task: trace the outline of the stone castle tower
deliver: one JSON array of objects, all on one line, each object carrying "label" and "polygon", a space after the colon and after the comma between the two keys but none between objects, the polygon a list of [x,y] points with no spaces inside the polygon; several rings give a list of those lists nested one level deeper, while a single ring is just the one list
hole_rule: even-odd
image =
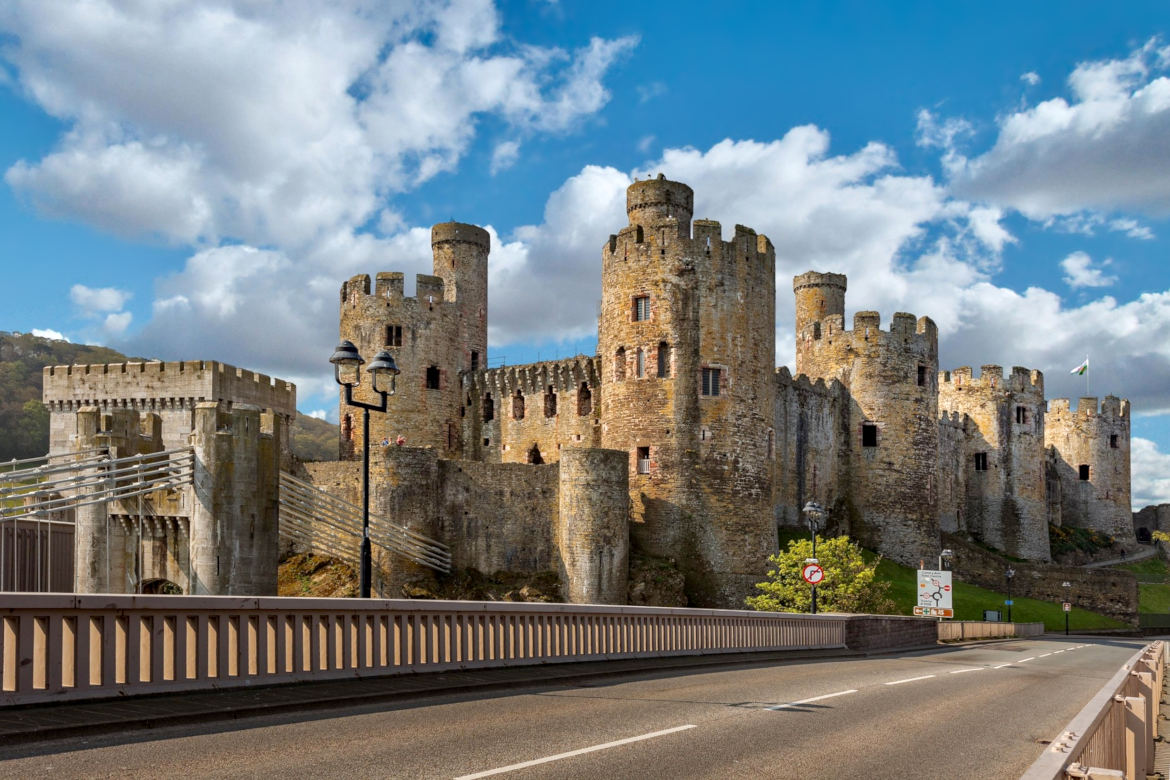
[{"label": "stone castle tower", "polygon": [[1050,559],[1045,468],[1045,409],[1043,374],[1016,366],[1006,379],[1001,366],[985,365],[977,379],[966,366],[939,375],[939,407],[944,411],[967,416],[967,432],[958,460],[958,471],[963,475],[965,511],[958,528],[1016,557],[1039,560]]},{"label": "stone castle tower", "polygon": [[[392,350],[402,372],[396,382],[398,390],[389,400],[387,415],[371,415],[371,439],[376,442],[406,433],[409,445],[435,448],[448,457],[458,457],[463,450],[460,374],[480,369],[486,361],[487,261],[491,243],[488,233],[477,226],[453,222],[432,227],[433,275],[416,275],[416,296],[405,298],[403,273],[378,273],[372,295],[369,275],[357,275],[341,285],[340,338],[352,341],[367,360],[384,347]],[[360,417],[342,401],[340,405],[340,454],[343,459],[352,457],[362,449]],[[377,403],[367,375],[355,393],[356,400]]]},{"label": "stone castle tower", "polygon": [[844,449],[846,465],[842,470],[837,518],[865,546],[878,547],[897,560],[908,563],[937,554],[939,528],[935,476],[939,447],[937,370],[938,366],[937,329],[932,319],[896,312],[888,331],[880,330],[880,314],[868,310],[855,313],[852,331],[844,327],[845,276],[809,272],[795,277],[793,287],[796,298],[796,373],[841,382],[848,394],[847,408],[839,410],[848,436]]},{"label": "stone castle tower", "polygon": [[609,239],[602,256],[602,307],[599,325],[602,394],[602,446],[629,452],[633,538],[641,549],[655,555],[684,559],[688,590],[699,603],[734,603],[754,584],[776,546],[772,504],[774,318],[775,314],[774,250],[767,238],[739,225],[732,241],[723,242],[719,223],[698,219],[692,227],[693,193],[688,185],[659,178],[635,183],[627,191],[628,226]]},{"label": "stone castle tower", "polygon": [[1071,411],[1068,399],[1053,399],[1049,405],[1045,431],[1045,443],[1048,448],[1048,476],[1051,511],[1054,523],[1091,528],[1121,539],[1133,537],[1131,501],[1130,442],[1130,402],[1108,395],[1099,405],[1096,397],[1080,397],[1076,411]]}]

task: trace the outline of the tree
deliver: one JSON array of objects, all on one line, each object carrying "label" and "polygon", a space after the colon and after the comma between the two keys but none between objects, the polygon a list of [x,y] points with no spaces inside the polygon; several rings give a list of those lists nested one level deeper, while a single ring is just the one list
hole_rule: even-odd
[{"label": "tree", "polygon": [[[871,564],[865,562],[860,548],[846,536],[824,539],[817,536],[817,558],[825,573],[824,579],[817,589],[818,611],[834,612],[887,614],[894,612],[895,604],[886,596],[890,583],[876,580],[876,570],[880,557]],[[807,612],[811,610],[811,586],[800,576],[806,559],[812,557],[812,542],[808,538],[790,541],[788,549],[768,558],[772,568],[768,573],[769,580],[755,585],[762,593],[746,598],[747,606],[760,611]]]},{"label": "tree", "polygon": [[1152,537],[1153,541],[1159,541],[1163,542],[1170,543],[1170,533],[1168,533],[1163,531],[1157,530],[1152,532]]}]

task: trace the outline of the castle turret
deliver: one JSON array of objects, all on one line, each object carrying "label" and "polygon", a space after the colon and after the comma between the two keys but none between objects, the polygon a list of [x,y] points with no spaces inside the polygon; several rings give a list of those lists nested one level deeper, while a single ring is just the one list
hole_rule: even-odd
[{"label": "castle turret", "polygon": [[679,559],[687,579],[688,596],[693,604],[738,606],[766,568],[766,557],[776,546],[772,513],[771,459],[773,455],[774,251],[767,238],[739,225],[732,241],[723,241],[719,223],[697,219],[691,236],[692,193],[688,186],[660,178],[631,185],[627,197],[630,225],[610,239],[604,251],[599,346],[602,375],[602,446],[629,452],[634,544],[645,552]]},{"label": "castle turret", "polygon": [[1077,409],[1072,411],[1068,398],[1050,400],[1046,419],[1045,440],[1049,448],[1050,485],[1058,495],[1060,524],[1092,529],[1114,537],[1119,543],[1131,548],[1136,544],[1131,515],[1130,426],[1130,406],[1128,401],[1109,395],[1098,405],[1098,397],[1080,397]]},{"label": "castle turret", "polygon": [[[436,225],[432,230],[434,275],[417,275],[415,297],[405,297],[402,273],[378,272],[372,294],[369,275],[355,276],[342,285],[340,300],[340,337],[353,342],[367,361],[380,349],[392,352],[401,371],[386,414],[371,413],[371,442],[396,441],[401,435],[410,446],[434,447],[450,458],[462,453],[460,372],[479,370],[486,362],[487,259],[491,244],[487,232],[476,226],[453,222]],[[360,413],[346,406],[340,392],[341,458],[354,457],[362,450]],[[365,375],[354,397],[368,403],[379,403]]]},{"label": "castle turret", "polygon": [[957,466],[963,473],[964,495],[958,498],[958,528],[1013,556],[1037,560],[1050,560],[1045,475],[1045,405],[1042,373],[1015,366],[1006,378],[1001,366],[985,365],[979,377],[972,377],[971,368],[965,367],[939,374],[939,410],[968,416]]},{"label": "castle turret", "polygon": [[[904,313],[895,313],[888,331],[880,329],[880,314],[870,311],[856,312],[852,330],[843,330],[844,277],[805,274],[794,279],[794,288],[803,305],[797,326],[803,328],[797,344],[798,372],[827,381],[839,379],[851,398],[843,415],[846,434],[843,455],[847,464],[831,517],[839,529],[905,564],[937,554],[939,538],[936,473],[939,445],[937,369],[938,362],[937,327],[931,319]],[[813,320],[823,302],[826,316]]]}]

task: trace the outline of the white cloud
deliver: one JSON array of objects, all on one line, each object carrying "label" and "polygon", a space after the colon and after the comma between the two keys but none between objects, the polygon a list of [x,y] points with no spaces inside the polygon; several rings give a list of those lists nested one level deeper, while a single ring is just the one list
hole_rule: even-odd
[{"label": "white cloud", "polygon": [[386,196],[403,192],[456,165],[476,135],[479,117],[491,114],[526,133],[571,131],[610,99],[601,79],[638,40],[594,38],[575,52],[515,44],[501,38],[497,11],[489,0],[394,3],[342,2],[326,4],[295,0],[275,6],[226,1],[213,4],[155,3],[14,2],[0,6],[0,30],[11,37],[0,55],[11,64],[25,92],[69,128],[54,151],[37,161],[19,160],[5,173],[6,182],[38,207],[54,216],[79,219],[123,235],[151,234],[202,247],[227,241],[307,251],[339,231],[353,231],[377,214]]},{"label": "white cloud", "polygon": [[1067,80],[1071,98],[1058,97],[1009,113],[1000,119],[998,136],[992,149],[970,160],[957,155],[948,160],[956,194],[1014,209],[1037,220],[1084,211],[1131,209],[1155,216],[1170,215],[1170,79],[1158,73],[1166,68],[1169,47],[1160,47],[1155,39],[1123,59],[1080,63]]},{"label": "white cloud", "polygon": [[85,316],[93,316],[101,313],[118,311],[122,309],[131,297],[131,293],[113,287],[101,288],[91,288],[81,284],[74,284],[70,289],[70,299],[81,311]]},{"label": "white cloud", "polygon": [[1037,73],[1029,71],[1020,76],[1020,80],[1030,86],[1038,85],[1041,81],[1040,77]]},{"label": "white cloud", "polygon": [[304,413],[309,417],[315,419],[321,420],[325,420],[328,414],[326,410],[322,409],[318,409]]},{"label": "white cloud", "polygon": [[1170,503],[1170,454],[1159,451],[1156,443],[1145,438],[1135,437],[1131,441],[1132,505],[1136,510],[1151,505]]},{"label": "white cloud", "polygon": [[494,175],[513,166],[518,159],[520,146],[518,142],[512,141],[507,141],[497,144],[493,150],[490,166],[490,173]]},{"label": "white cloud", "polygon": [[[1068,255],[1060,264],[1065,273],[1064,282],[1072,288],[1094,287],[1105,287],[1113,285],[1117,280],[1117,276],[1106,276],[1101,268],[1092,266],[1092,261],[1089,255],[1082,251],[1077,251]],[[1110,265],[1112,261],[1107,259],[1100,265],[1105,266]]]},{"label": "white cloud", "polygon": [[126,331],[132,319],[132,314],[129,312],[119,312],[109,314],[104,318],[102,326],[105,333],[111,337],[119,337]]},{"label": "white cloud", "polygon": [[1128,237],[1143,240],[1151,240],[1155,237],[1153,231],[1147,226],[1142,225],[1134,219],[1128,218],[1118,218],[1110,220],[1108,226],[1110,230],[1125,233]]},{"label": "white cloud", "polygon": [[50,329],[34,329],[31,331],[31,335],[42,338],[65,341],[68,342],[69,340],[65,335],[58,331]]},{"label": "white cloud", "polygon": [[657,81],[646,84],[638,85],[636,89],[640,103],[645,103],[657,97],[664,95],[669,91],[667,86],[663,82]]},{"label": "white cloud", "polygon": [[653,134],[647,134],[640,138],[636,147],[642,154],[648,153],[656,140],[656,136]]}]

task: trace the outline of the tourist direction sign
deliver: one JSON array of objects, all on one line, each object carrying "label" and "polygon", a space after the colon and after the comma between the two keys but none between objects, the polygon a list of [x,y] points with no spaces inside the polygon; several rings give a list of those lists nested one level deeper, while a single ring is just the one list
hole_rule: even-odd
[{"label": "tourist direction sign", "polygon": [[952,578],[952,572],[943,570],[918,570],[917,604],[914,608],[914,614],[935,617],[953,617]]}]

